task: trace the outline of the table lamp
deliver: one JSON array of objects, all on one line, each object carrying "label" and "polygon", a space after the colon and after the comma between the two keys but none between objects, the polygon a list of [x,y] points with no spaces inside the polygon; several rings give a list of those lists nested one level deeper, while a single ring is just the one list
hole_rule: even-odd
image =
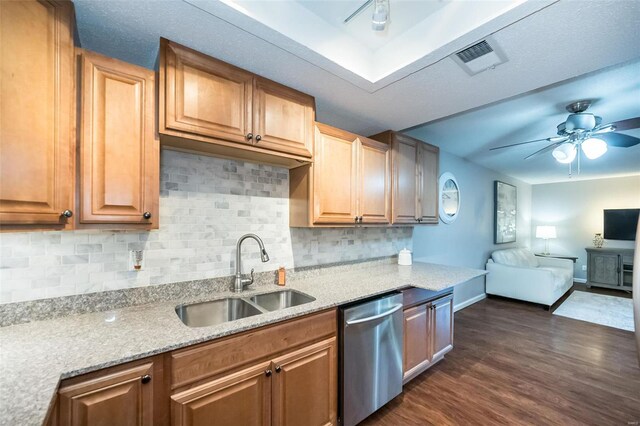
[{"label": "table lamp", "polygon": [[549,255],[549,239],[557,238],[556,231],[556,226],[536,226],[536,238],[541,238],[545,240],[545,252],[542,254]]}]

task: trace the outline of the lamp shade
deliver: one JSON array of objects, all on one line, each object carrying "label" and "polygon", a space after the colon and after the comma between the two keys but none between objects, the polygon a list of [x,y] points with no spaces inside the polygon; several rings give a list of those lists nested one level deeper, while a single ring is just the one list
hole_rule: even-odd
[{"label": "lamp shade", "polygon": [[537,226],[536,229],[536,238],[549,239],[557,238],[556,233],[556,227],[554,226]]},{"label": "lamp shade", "polygon": [[562,144],[554,149],[552,152],[553,157],[560,163],[567,164],[573,162],[576,156],[577,152],[576,146],[572,142],[568,142]]},{"label": "lamp shade", "polygon": [[595,159],[601,156],[606,153],[608,148],[606,142],[600,139],[596,138],[590,138],[581,143],[582,150],[588,159]]}]

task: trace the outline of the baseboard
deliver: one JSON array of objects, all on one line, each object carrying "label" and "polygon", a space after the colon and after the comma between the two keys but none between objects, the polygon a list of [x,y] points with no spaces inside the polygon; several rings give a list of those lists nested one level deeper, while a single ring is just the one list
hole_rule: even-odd
[{"label": "baseboard", "polygon": [[456,305],[454,305],[454,312],[456,312],[469,306],[482,300],[486,298],[486,293],[482,293],[482,294],[466,300]]},{"label": "baseboard", "polygon": [[586,283],[587,281],[586,279],[580,278],[573,278],[573,281],[579,283]]}]

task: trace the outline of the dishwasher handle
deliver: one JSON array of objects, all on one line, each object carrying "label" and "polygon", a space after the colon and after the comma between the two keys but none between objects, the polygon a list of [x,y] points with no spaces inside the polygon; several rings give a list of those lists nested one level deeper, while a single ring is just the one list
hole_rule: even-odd
[{"label": "dishwasher handle", "polygon": [[376,320],[390,315],[402,308],[404,304],[396,304],[393,308],[385,312],[372,316],[360,319],[346,321],[346,325],[355,325],[364,323]]}]

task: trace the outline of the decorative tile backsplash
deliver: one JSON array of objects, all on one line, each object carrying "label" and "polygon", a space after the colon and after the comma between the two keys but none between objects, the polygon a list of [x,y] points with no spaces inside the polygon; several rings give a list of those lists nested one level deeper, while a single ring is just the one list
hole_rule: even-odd
[{"label": "decorative tile backsplash", "polygon": [[[255,268],[256,272],[274,270],[281,266],[289,268],[379,257],[391,255],[412,244],[412,228],[351,228],[313,229],[289,228],[288,169],[166,150],[162,151],[161,163],[160,229],[148,232],[120,231],[85,231],[10,233],[0,234],[0,303],[23,301],[224,276],[235,274],[235,248],[238,237],[250,231],[262,237],[271,261],[261,264],[256,242],[248,239],[243,244],[243,273]],[[130,250],[143,250],[143,269],[132,272],[129,262]]]}]

